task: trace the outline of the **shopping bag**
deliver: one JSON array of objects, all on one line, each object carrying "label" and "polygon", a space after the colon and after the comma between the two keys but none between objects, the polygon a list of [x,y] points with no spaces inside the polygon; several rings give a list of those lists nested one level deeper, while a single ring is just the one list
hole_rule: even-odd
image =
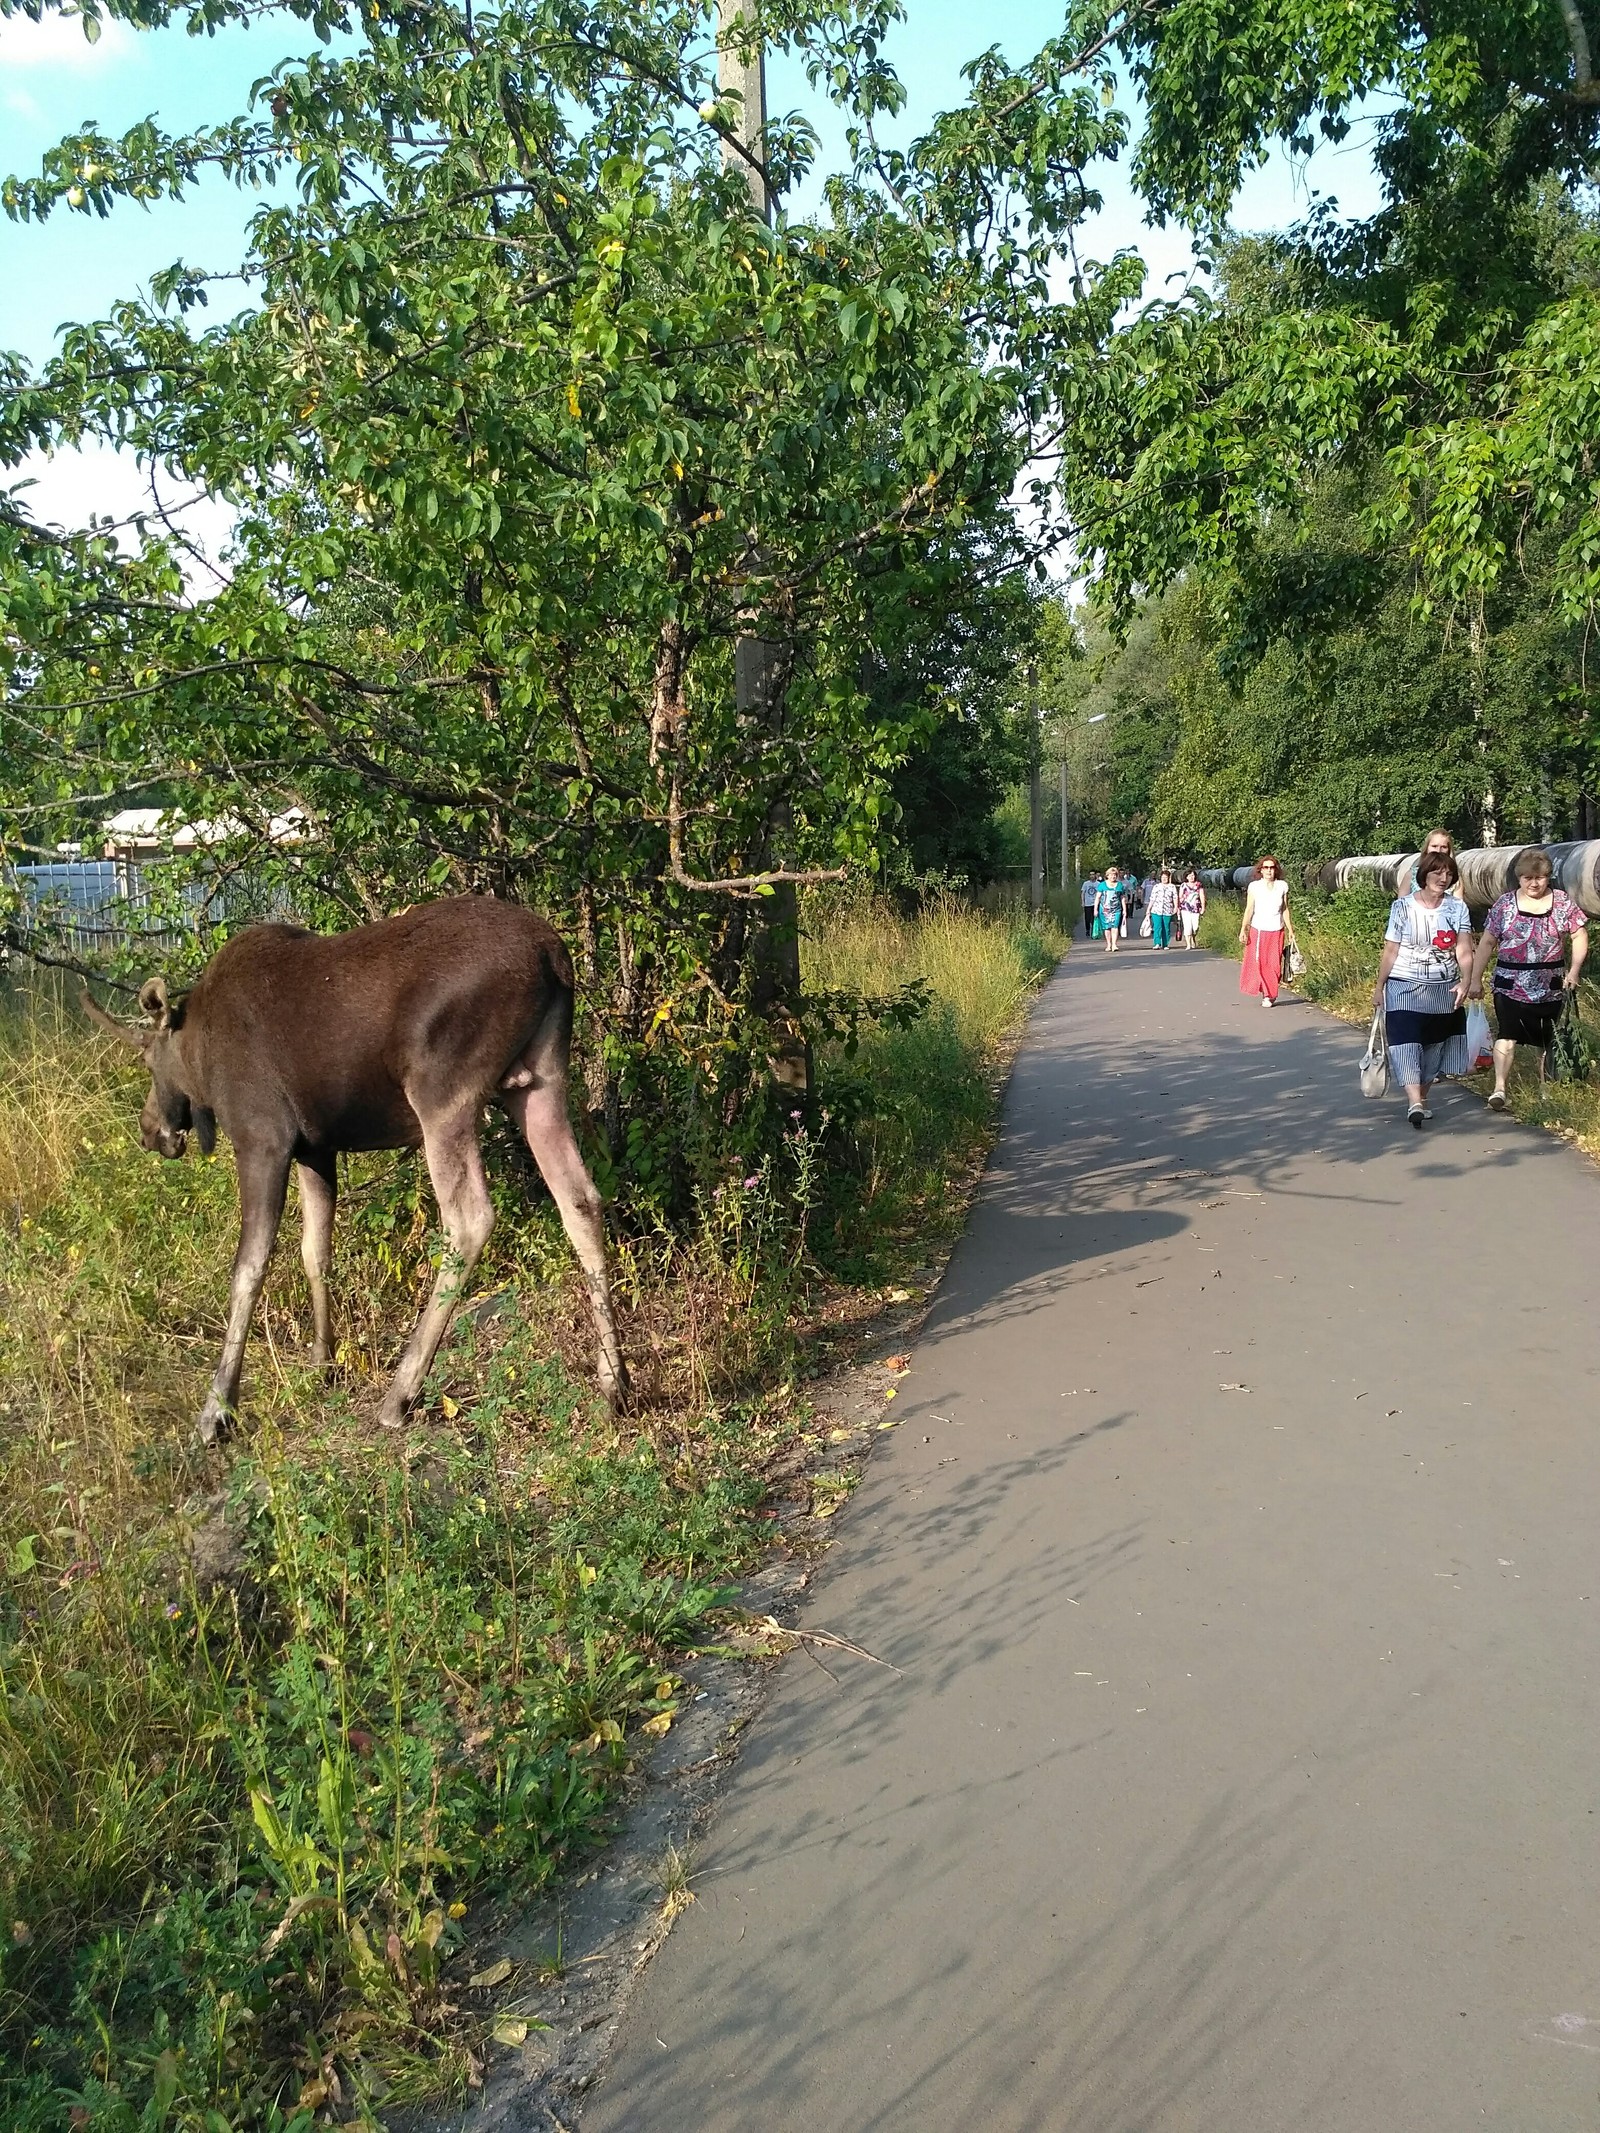
[{"label": "shopping bag", "polygon": [[1380,1006],[1374,1014],[1369,1034],[1367,1049],[1360,1062],[1359,1073],[1361,1091],[1364,1097],[1377,1100],[1387,1094],[1389,1083],[1389,1071],[1384,1008]]},{"label": "shopping bag", "polygon": [[1493,1061],[1491,1026],[1486,1012],[1481,1004],[1475,1002],[1468,1005],[1466,1024],[1466,1036],[1469,1055],[1469,1073],[1492,1065]]},{"label": "shopping bag", "polygon": [[1593,1044],[1579,1017],[1575,990],[1569,989],[1565,994],[1552,1037],[1548,1057],[1547,1077],[1557,1082],[1582,1082],[1590,1077],[1594,1062]]},{"label": "shopping bag", "polygon": [[1140,938],[1150,938],[1153,931],[1152,916],[1147,913],[1140,924],[1139,933]]}]

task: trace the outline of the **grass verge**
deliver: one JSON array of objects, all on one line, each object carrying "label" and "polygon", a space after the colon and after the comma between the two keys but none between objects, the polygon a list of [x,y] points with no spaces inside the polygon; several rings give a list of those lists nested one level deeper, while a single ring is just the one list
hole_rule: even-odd
[{"label": "grass verge", "polygon": [[[1390,899],[1364,883],[1330,896],[1301,891],[1292,898],[1292,913],[1307,967],[1294,988],[1346,1021],[1365,1026],[1372,1015],[1372,991]],[[1508,1085],[1509,1107],[1515,1116],[1565,1137],[1600,1160],[1600,1083],[1540,1084],[1536,1054],[1519,1046]],[[1238,960],[1243,956],[1238,936],[1243,900],[1212,893],[1200,928],[1200,944]],[[1586,1028],[1600,1052],[1600,992],[1586,979],[1579,988],[1580,1011]],[[1485,1071],[1464,1078],[1463,1085],[1484,1097],[1492,1086],[1492,1075]]]},{"label": "grass verge", "polygon": [[371,1157],[347,1165],[338,1244],[340,1363],[331,1386],[303,1366],[309,1313],[293,1241],[280,1251],[250,1353],[244,1440],[228,1464],[195,1464],[186,1440],[218,1340],[235,1216],[229,1160],[159,1164],[136,1145],[141,1074],[43,988],[10,997],[0,1015],[0,2121],[13,2133],[307,2133],[315,2123],[379,2124],[394,2106],[464,2092],[496,2036],[495,1975],[472,1960],[495,1916],[602,1840],[629,1759],[673,1724],[685,1652],[714,1637],[734,1579],[767,1545],[766,1471],[806,1437],[803,1376],[823,1339],[953,1232],[992,1124],[997,1061],[1062,941],[1021,921],[939,904],[914,919],[874,905],[820,908],[807,953],[811,988],[887,994],[921,978],[930,1005],[910,1026],[870,1022],[823,1058],[820,1146],[801,1148],[781,1192],[768,1166],[710,1191],[689,1231],[622,1240],[617,1277],[640,1405],[617,1427],[588,1398],[585,1316],[558,1228],[505,1170],[492,1260],[403,1439],[372,1427],[370,1394],[418,1300],[435,1244],[414,1163]]}]

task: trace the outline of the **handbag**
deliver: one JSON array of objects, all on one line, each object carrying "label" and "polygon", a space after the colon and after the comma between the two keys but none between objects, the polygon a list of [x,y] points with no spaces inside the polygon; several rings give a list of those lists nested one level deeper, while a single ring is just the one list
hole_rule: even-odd
[{"label": "handbag", "polygon": [[1581,1082],[1590,1078],[1594,1062],[1594,1045],[1582,1024],[1578,1009],[1576,987],[1566,990],[1550,1043],[1547,1071],[1549,1078],[1557,1082]]},{"label": "handbag", "polygon": [[1366,1051],[1359,1064],[1359,1079],[1363,1096],[1370,1099],[1380,1099],[1388,1093],[1389,1071],[1385,1010],[1381,1004],[1374,1012]]},{"label": "handbag", "polygon": [[1289,974],[1294,977],[1299,977],[1304,975],[1306,968],[1305,958],[1296,945],[1291,945],[1288,962]]}]

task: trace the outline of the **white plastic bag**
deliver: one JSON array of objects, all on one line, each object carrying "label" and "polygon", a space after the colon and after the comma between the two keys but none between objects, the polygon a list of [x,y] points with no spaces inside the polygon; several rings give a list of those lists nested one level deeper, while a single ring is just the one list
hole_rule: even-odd
[{"label": "white plastic bag", "polygon": [[1140,938],[1151,938],[1153,930],[1152,916],[1147,913],[1141,921],[1139,932]]},{"label": "white plastic bag", "polygon": [[1480,1003],[1474,1002],[1468,1005],[1466,1024],[1466,1036],[1470,1062],[1468,1072],[1493,1065],[1493,1059],[1491,1026],[1486,1011]]},{"label": "white plastic bag", "polygon": [[1359,1076],[1362,1095],[1370,1099],[1380,1099],[1388,1093],[1389,1071],[1384,1008],[1380,1005],[1374,1014],[1369,1033],[1367,1049],[1359,1065]]}]

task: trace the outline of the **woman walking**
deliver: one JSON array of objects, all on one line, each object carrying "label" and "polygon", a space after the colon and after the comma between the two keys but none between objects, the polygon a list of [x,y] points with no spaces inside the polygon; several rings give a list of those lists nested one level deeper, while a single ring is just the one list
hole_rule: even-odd
[{"label": "woman walking", "polygon": [[1101,887],[1101,877],[1097,873],[1082,879],[1081,894],[1085,940],[1092,937]]},{"label": "woman walking", "polygon": [[1464,1004],[1471,984],[1471,921],[1466,905],[1452,892],[1459,878],[1456,863],[1448,853],[1425,853],[1418,861],[1415,889],[1392,903],[1372,1002],[1384,1010],[1391,1072],[1406,1090],[1409,1122],[1416,1131],[1433,1115],[1426,1102],[1433,1083],[1443,1076],[1464,1074],[1470,1068]]},{"label": "woman walking", "polygon": [[1163,951],[1170,947],[1173,923],[1179,910],[1179,892],[1172,880],[1171,870],[1163,865],[1148,894],[1148,908],[1151,922],[1153,946],[1157,950]]},{"label": "woman walking", "polygon": [[1098,890],[1096,929],[1104,937],[1107,953],[1116,953],[1124,920],[1125,901],[1125,886],[1121,879],[1118,868],[1114,865],[1107,868]]},{"label": "woman walking", "polygon": [[1246,950],[1241,971],[1240,992],[1261,997],[1263,1007],[1274,1006],[1280,987],[1285,935],[1292,946],[1298,947],[1288,912],[1288,887],[1277,859],[1269,854],[1256,862],[1248,889],[1239,938]]},{"label": "woman walking", "polygon": [[1197,869],[1191,866],[1187,870],[1178,891],[1179,912],[1183,947],[1188,951],[1194,948],[1199,925],[1206,907],[1206,893]]},{"label": "woman walking", "polygon": [[[1491,953],[1496,955],[1492,986],[1495,1013],[1494,1086],[1488,1102],[1496,1111],[1505,1109],[1507,1078],[1518,1043],[1538,1048],[1541,1084],[1548,1050],[1566,994],[1576,988],[1588,949],[1587,920],[1581,908],[1562,890],[1553,885],[1551,860],[1543,850],[1532,846],[1519,854],[1513,865],[1518,889],[1501,896],[1490,909],[1471,967],[1470,997],[1481,1000],[1483,978]],[[1570,962],[1563,952],[1570,941]]]}]

